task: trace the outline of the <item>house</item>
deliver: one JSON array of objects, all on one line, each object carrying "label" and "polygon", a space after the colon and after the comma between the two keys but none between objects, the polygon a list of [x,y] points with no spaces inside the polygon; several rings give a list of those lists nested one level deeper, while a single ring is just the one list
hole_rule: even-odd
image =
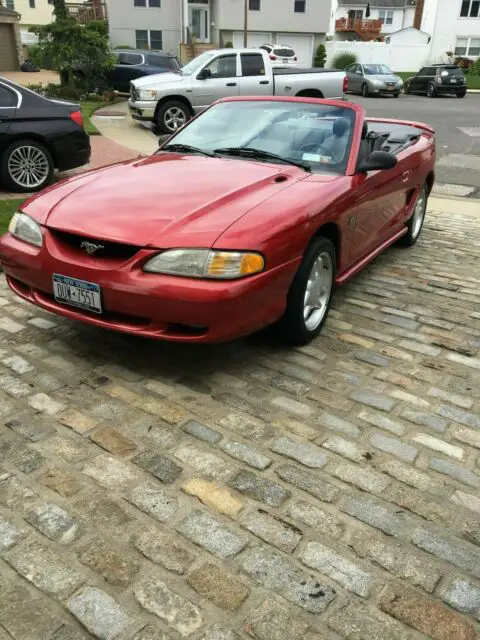
[{"label": "house", "polygon": [[[107,0],[111,41],[113,46],[129,46],[139,48],[161,49],[179,55],[181,50],[195,54],[206,48],[214,48],[230,42],[236,47],[243,47],[244,14],[245,0]],[[311,66],[316,46],[323,41],[329,26],[330,12],[330,0],[247,0],[248,47],[257,47],[265,43],[275,42],[292,46],[295,50],[301,66]],[[193,52],[191,45],[194,40]]]},{"label": "house", "polygon": [[14,71],[19,69],[20,65],[23,60],[19,25],[20,15],[14,10],[0,4],[0,72],[5,71]]},{"label": "house", "polygon": [[431,42],[431,36],[427,33],[414,27],[410,26],[391,33],[387,36],[385,36],[385,43],[400,46],[410,46],[414,45],[425,46]]},{"label": "house", "polygon": [[336,40],[362,40],[366,41],[382,39],[387,35],[414,25],[416,6],[416,0],[373,0],[369,2],[365,0],[335,0],[335,6],[333,7],[330,31]]},{"label": "house", "polygon": [[[422,26],[426,31],[430,30],[432,37],[430,59],[431,63],[446,61],[446,53],[451,52],[458,56],[464,56],[476,59],[480,56],[480,2],[476,0],[430,0],[429,13],[424,17],[426,26]],[[426,6],[429,0],[425,0]]]}]

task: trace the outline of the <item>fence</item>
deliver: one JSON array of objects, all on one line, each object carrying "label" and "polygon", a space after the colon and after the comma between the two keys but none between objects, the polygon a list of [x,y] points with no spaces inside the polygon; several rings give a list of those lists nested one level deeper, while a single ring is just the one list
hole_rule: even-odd
[{"label": "fence", "polygon": [[394,71],[398,72],[407,71],[415,71],[427,63],[429,56],[430,46],[426,44],[398,44],[374,42],[363,42],[331,41],[326,43],[327,57],[327,66],[333,66],[333,60],[339,53],[351,53],[355,54],[358,62],[365,64],[370,63],[385,64]]}]

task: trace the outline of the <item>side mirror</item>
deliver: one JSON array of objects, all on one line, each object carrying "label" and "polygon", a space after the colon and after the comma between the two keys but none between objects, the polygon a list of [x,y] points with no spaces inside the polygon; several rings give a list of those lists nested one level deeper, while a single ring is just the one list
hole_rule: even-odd
[{"label": "side mirror", "polygon": [[206,68],[207,69],[203,69],[198,73],[197,78],[199,80],[205,80],[212,77],[212,74],[210,69]]},{"label": "side mirror", "polygon": [[372,171],[393,169],[397,164],[397,157],[389,152],[381,151],[375,151],[370,154],[367,160],[363,162],[358,166],[357,171],[359,173],[364,173]]}]

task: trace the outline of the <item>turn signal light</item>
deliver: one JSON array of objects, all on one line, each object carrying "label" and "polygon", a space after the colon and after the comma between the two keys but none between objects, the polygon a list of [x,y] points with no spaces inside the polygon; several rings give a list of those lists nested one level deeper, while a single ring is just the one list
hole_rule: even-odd
[{"label": "turn signal light", "polygon": [[83,128],[83,117],[81,111],[74,111],[76,112],[71,112],[69,115],[70,119],[78,125]]}]

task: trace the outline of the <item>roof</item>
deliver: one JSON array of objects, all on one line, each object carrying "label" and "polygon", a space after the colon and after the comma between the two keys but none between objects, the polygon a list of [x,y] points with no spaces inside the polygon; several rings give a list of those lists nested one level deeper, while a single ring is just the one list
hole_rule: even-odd
[{"label": "roof", "polygon": [[373,0],[369,3],[368,0],[338,0],[338,6],[362,6],[366,7],[368,3],[371,9],[384,9],[395,8],[402,9],[408,6],[416,6],[416,0]]},{"label": "roof", "polygon": [[389,37],[395,34],[396,34],[409,30],[413,30],[423,34],[429,37],[430,37],[430,34],[422,30],[417,29],[413,26],[409,26],[387,34],[385,34]]},{"label": "roof", "polygon": [[0,16],[5,16],[17,18],[17,19],[20,18],[20,14],[16,11],[12,9],[10,9],[0,5]]},{"label": "roof", "polygon": [[156,50],[132,49],[127,48],[125,49],[119,48],[115,48],[112,53],[126,53],[146,55],[154,55],[166,57],[174,57],[174,55],[162,51]]}]

